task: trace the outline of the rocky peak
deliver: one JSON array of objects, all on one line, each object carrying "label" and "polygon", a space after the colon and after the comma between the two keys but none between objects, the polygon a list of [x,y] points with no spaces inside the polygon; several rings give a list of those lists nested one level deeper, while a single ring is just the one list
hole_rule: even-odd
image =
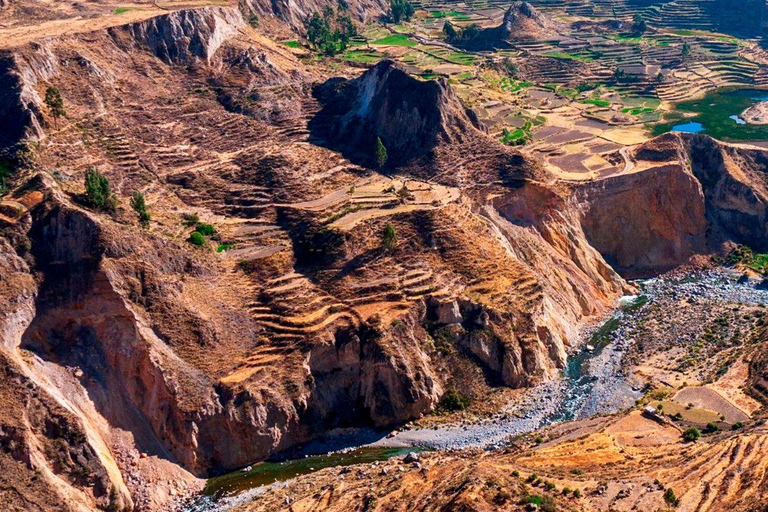
[{"label": "rocky peak", "polygon": [[542,15],[528,2],[514,2],[505,13],[502,25],[499,27],[501,38],[505,40],[522,39],[548,37],[554,33],[552,23]]},{"label": "rocky peak", "polygon": [[440,144],[460,140],[466,134],[480,130],[475,113],[463,106],[445,79],[423,81],[413,77],[389,60],[384,60],[357,78],[340,84],[337,80],[318,87],[316,93],[324,107],[309,126],[315,135],[323,138],[325,143],[342,151],[356,153],[363,160],[372,160],[377,137],[381,139],[387,149],[390,164],[396,165],[428,154]]}]

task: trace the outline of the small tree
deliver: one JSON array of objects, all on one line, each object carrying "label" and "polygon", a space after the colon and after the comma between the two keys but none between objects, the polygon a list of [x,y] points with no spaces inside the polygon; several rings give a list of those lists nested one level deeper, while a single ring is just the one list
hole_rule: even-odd
[{"label": "small tree", "polygon": [[87,169],[85,177],[85,198],[88,205],[99,210],[113,210],[115,206],[115,200],[111,193],[108,179],[93,167]]},{"label": "small tree", "polygon": [[382,233],[382,246],[387,250],[391,250],[395,246],[396,242],[396,233],[394,227],[389,223],[387,223]]},{"label": "small tree", "polygon": [[683,44],[681,52],[681,56],[683,61],[687,61],[690,57],[691,53],[691,48],[688,42],[686,40]]},{"label": "small tree", "polygon": [[635,33],[640,35],[644,34],[647,30],[647,24],[644,18],[640,13],[636,13],[634,17],[634,29]]},{"label": "small tree", "polygon": [[63,99],[57,87],[53,86],[49,86],[46,91],[45,98],[45,102],[49,109],[54,119],[54,125],[57,130],[58,128],[58,118],[66,115],[64,107]]},{"label": "small tree", "polygon": [[388,160],[388,154],[386,148],[383,143],[380,137],[377,137],[375,154],[376,160],[376,164],[378,168],[383,168],[386,164]]},{"label": "small tree", "polygon": [[130,204],[131,206],[138,215],[139,222],[142,228],[146,229],[148,228],[151,217],[147,210],[144,196],[140,191],[135,191],[131,199]]},{"label": "small tree", "polygon": [[458,32],[450,22],[451,21],[445,21],[443,28],[443,31],[448,41],[452,41],[458,38]]}]

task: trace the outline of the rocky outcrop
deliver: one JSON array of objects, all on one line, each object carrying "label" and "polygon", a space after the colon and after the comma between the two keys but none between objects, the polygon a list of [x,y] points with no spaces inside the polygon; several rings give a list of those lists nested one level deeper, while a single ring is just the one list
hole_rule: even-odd
[{"label": "rocky outcrop", "polygon": [[558,37],[558,26],[539,12],[534,6],[527,2],[521,1],[514,1],[505,13],[502,22],[499,26],[482,29],[477,34],[470,38],[465,37],[455,41],[455,44],[461,45],[473,50],[489,50],[508,47],[510,42],[517,41],[531,41],[552,39]]},{"label": "rocky outcrop", "polygon": [[312,135],[330,147],[370,165],[375,165],[376,139],[380,138],[387,150],[389,166],[395,166],[432,155],[438,145],[459,144],[465,139],[481,134],[475,113],[463,106],[445,79],[420,81],[396,66],[393,61],[384,60],[352,81],[332,80],[317,88],[315,93],[324,107],[309,124]]},{"label": "rocky outcrop", "polygon": [[23,55],[7,52],[0,52],[0,157],[13,158],[22,149],[25,142],[41,140],[44,136],[45,119],[42,112],[43,102],[37,91],[37,87],[56,73],[57,64],[50,50],[45,44],[35,44]]},{"label": "rocky outcrop", "polygon": [[626,176],[619,176],[590,184],[582,188],[581,193],[586,196],[583,225],[588,240],[602,254],[613,267],[626,276],[647,276],[673,268],[684,262],[694,254],[704,252],[707,247],[707,228],[706,213],[701,186],[695,177],[676,164],[669,164]]},{"label": "rocky outcrop", "polygon": [[556,35],[555,28],[551,21],[546,18],[540,13],[529,2],[515,1],[508,9],[505,14],[501,25],[495,29],[497,32],[496,37],[500,40],[507,41],[533,39],[544,39]]},{"label": "rocky outcrop", "polygon": [[135,44],[144,46],[165,62],[177,64],[190,64],[199,59],[209,63],[213,56],[226,40],[236,34],[245,24],[241,13],[237,8],[219,7],[207,7],[203,8],[177,11],[141,22],[110,29],[110,33],[117,43],[124,47]]}]

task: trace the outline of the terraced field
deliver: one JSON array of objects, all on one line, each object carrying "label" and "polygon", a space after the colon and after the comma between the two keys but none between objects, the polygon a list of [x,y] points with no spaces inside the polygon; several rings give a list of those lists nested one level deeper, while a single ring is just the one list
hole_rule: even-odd
[{"label": "terraced field", "polygon": [[[621,147],[633,145],[675,126],[675,104],[725,89],[768,87],[768,55],[755,39],[741,38],[750,26],[737,12],[722,15],[722,1],[675,0],[670,2],[533,0],[531,4],[557,27],[558,36],[515,41],[481,51],[470,50],[459,41],[447,41],[442,29],[447,22],[460,31],[471,25],[486,28],[499,26],[510,3],[493,0],[456,2],[416,2],[417,12],[412,20],[398,25],[369,25],[342,59],[365,63],[387,57],[400,62],[408,71],[426,80],[447,77],[466,104],[473,108],[486,128],[504,143],[524,146],[524,150],[534,152],[549,168],[568,179],[580,180],[607,177],[630,167],[618,151]],[[633,18],[638,15],[645,18],[648,28],[643,34],[633,31]],[[762,140],[768,138],[761,130],[742,130],[745,140]]]}]

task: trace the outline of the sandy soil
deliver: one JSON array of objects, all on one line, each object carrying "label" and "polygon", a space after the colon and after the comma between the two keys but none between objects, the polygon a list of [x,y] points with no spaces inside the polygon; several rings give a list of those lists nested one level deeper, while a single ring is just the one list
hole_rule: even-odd
[{"label": "sandy soil", "polygon": [[741,114],[741,118],[749,124],[760,125],[768,124],[768,101],[761,101],[746,110]]}]

